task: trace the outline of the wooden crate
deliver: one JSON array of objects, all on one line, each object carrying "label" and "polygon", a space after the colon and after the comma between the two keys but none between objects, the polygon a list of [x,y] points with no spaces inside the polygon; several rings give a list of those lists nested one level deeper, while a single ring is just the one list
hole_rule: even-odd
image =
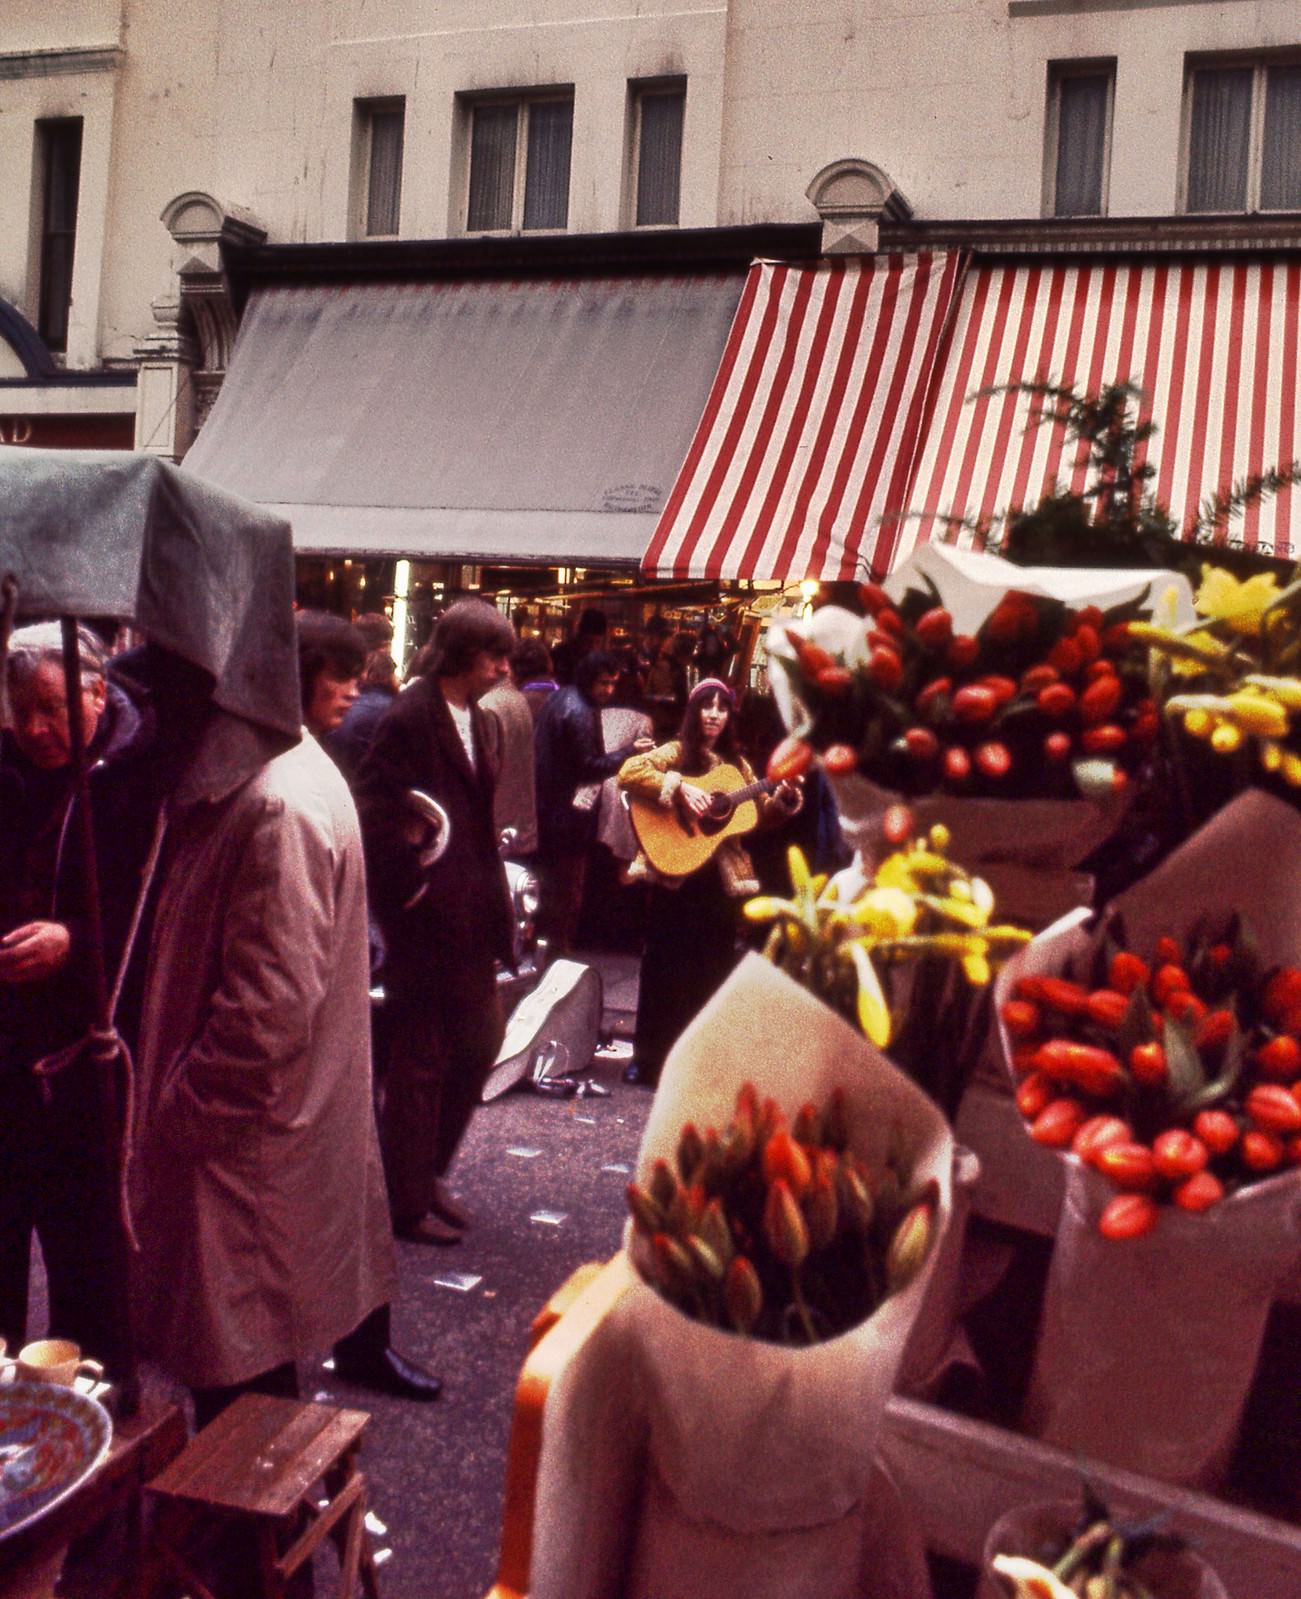
[{"label": "wooden crate", "polygon": [[882,1456],[905,1499],[918,1513],[929,1549],[946,1557],[978,1567],[988,1529],[1011,1507],[1078,1496],[1082,1470],[1112,1505],[1127,1515],[1168,1512],[1172,1526],[1189,1538],[1221,1577],[1232,1599],[1296,1599],[1301,1593],[1301,1527],[1244,1509],[1207,1495],[1157,1483],[1151,1479],[1072,1455],[1017,1434],[915,1401],[895,1397],[888,1406],[882,1438]]}]

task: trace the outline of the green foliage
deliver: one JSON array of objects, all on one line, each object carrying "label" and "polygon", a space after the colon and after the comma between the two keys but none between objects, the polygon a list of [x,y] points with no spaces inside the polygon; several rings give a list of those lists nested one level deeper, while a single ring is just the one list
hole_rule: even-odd
[{"label": "green foliage", "polygon": [[979,397],[1026,393],[1034,400],[1026,428],[1048,425],[1064,428],[1068,446],[1087,458],[1087,481],[1079,492],[1056,486],[1032,508],[1012,508],[993,519],[984,547],[1020,564],[1183,569],[1195,577],[1209,545],[1215,546],[1217,561],[1233,569],[1254,570],[1270,563],[1252,552],[1235,551],[1231,527],[1244,510],[1291,484],[1301,483],[1301,460],[1237,480],[1228,491],[1209,497],[1181,524],[1158,499],[1151,485],[1156,471],[1147,458],[1147,448],[1159,429],[1152,417],[1143,417],[1144,392],[1133,380],[1108,385],[1093,395],[1047,381],[1006,384],[979,391]]}]

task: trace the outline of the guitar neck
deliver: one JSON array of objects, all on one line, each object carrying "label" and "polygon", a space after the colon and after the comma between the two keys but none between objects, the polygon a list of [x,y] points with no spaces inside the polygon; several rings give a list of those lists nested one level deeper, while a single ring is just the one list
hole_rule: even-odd
[{"label": "guitar neck", "polygon": [[735,790],[727,791],[727,797],[734,807],[746,801],[774,791],[779,785],[776,780],[762,779]]}]

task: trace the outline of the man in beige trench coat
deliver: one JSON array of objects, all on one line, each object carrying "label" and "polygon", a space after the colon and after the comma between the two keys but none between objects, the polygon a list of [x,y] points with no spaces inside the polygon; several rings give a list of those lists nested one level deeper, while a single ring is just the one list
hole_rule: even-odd
[{"label": "man in beige trench coat", "polygon": [[242,1390],[295,1394],[294,1361],[325,1351],[395,1293],[394,1254],[371,1100],[365,879],[357,817],[344,780],[314,739],[306,738],[221,799],[172,806],[165,869],[147,975],[139,1057],[133,1211],[142,1245],[135,1308],[142,1351],[195,1391],[197,1422],[202,1425]]}]

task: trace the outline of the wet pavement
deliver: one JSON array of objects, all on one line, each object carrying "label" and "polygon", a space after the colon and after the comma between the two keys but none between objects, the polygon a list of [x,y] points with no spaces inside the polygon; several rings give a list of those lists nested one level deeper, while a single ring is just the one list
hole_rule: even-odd
[{"label": "wet pavement", "polygon": [[618,1248],[625,1212],[624,1193],[652,1096],[619,1080],[626,1048],[598,1054],[591,1073],[612,1095],[559,1100],[517,1090],[477,1110],[451,1177],[451,1187],[474,1221],[463,1242],[455,1247],[399,1244],[401,1298],[395,1309],[396,1345],[444,1377],[444,1394],[432,1405],[389,1400],[340,1383],[326,1370],[302,1371],[304,1394],[367,1409],[374,1417],[362,1454],[374,1513],[388,1530],[374,1542],[389,1553],[380,1570],[384,1599],[477,1599],[488,1591],[495,1576],[504,1474],[514,1390],[534,1316],[578,1265],[607,1258]]}]

